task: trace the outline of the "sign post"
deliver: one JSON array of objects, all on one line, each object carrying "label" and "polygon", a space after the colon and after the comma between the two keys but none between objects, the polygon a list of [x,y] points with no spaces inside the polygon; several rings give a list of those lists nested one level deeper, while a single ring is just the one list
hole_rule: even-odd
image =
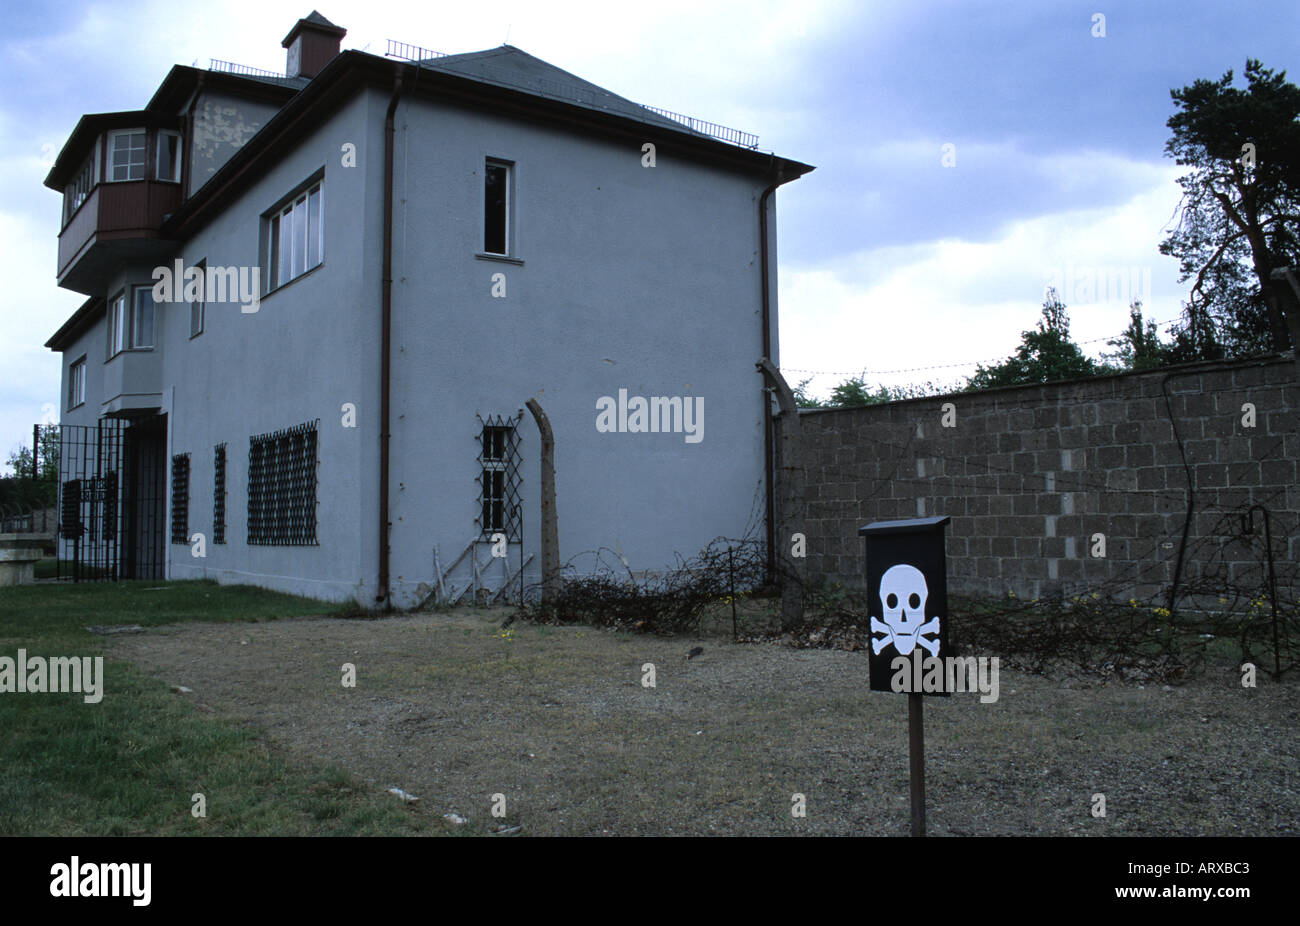
[{"label": "sign post", "polygon": [[944,529],[949,517],[927,518],[874,522],[858,530],[866,544],[866,575],[872,640],[869,657],[870,690],[908,693],[909,764],[911,792],[911,835],[925,836],[923,694],[947,696],[948,673],[944,669],[944,660],[949,651]]}]

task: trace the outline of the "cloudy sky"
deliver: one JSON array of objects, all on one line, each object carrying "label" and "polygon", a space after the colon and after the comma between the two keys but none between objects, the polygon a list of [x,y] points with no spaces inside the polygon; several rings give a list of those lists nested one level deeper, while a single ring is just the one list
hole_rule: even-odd
[{"label": "cloudy sky", "polygon": [[1075,338],[1095,355],[1127,322],[1127,300],[1138,295],[1157,322],[1176,319],[1186,288],[1157,247],[1178,203],[1177,169],[1163,154],[1172,88],[1242,70],[1249,56],[1300,81],[1297,41],[1300,7],[1294,0],[1261,0],[1246,5],[1198,0],[900,0],[896,2],[654,0],[646,3],[497,1],[492,4],[329,0],[69,2],[54,5],[6,3],[0,15],[0,270],[9,282],[0,319],[0,460],[30,436],[32,423],[57,415],[60,367],[42,344],[83,299],[54,285],[60,197],[41,182],[80,114],[142,108],[173,64],[207,66],[212,58],[282,71],[281,37],[312,7],[349,30],[343,46],[383,54],[389,37],[451,54],[511,44],[626,97],[758,134],[761,149],[816,165],[817,170],[778,193],[781,362],[791,383],[813,375],[812,392],[822,394],[851,374],[879,383],[954,382],[973,371],[973,362],[1004,358],[1038,317],[1046,284],[1061,283]]}]

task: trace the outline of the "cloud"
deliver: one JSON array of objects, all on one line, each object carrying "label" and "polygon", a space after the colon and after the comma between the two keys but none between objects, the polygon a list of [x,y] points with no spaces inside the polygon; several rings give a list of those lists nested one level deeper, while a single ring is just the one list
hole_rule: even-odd
[{"label": "cloud", "polygon": [[[1094,271],[1139,269],[1150,281],[1145,317],[1161,321],[1178,317],[1182,288],[1177,282],[1177,262],[1159,255],[1154,245],[1179,196],[1171,168],[1151,172],[1148,187],[1116,207],[1075,209],[1009,222],[998,236],[981,242],[952,237],[906,245],[877,247],[784,268],[780,281],[781,362],[793,382],[819,371],[809,388],[821,395],[843,379],[867,370],[869,381],[894,385],[927,381],[950,382],[974,372],[974,361],[997,361],[1012,354],[1022,332],[1036,325],[1045,289],[1056,269],[1069,266],[1075,279]],[[1087,301],[1069,303],[1073,338],[1081,342],[1116,335],[1128,325],[1128,306],[1125,300],[1098,301],[1080,288],[1075,294]],[[1056,166],[1067,173],[1078,166],[1071,157]],[[1107,345],[1096,342],[1086,347],[1094,356]],[[1146,174],[1144,165],[1132,165],[1137,174]]]}]

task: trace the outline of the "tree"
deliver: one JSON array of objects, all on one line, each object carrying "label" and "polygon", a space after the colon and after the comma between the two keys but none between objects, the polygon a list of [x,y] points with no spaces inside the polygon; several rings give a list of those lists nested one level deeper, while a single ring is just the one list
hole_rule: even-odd
[{"label": "tree", "polygon": [[1042,315],[1035,330],[1022,332],[1022,342],[1015,354],[1002,363],[989,367],[980,365],[966,384],[965,391],[975,391],[1003,386],[1050,382],[1098,375],[1103,370],[1069,338],[1069,323],[1066,307],[1060,300],[1055,289],[1049,288],[1042,309]]},{"label": "tree", "polygon": [[1174,342],[1181,359],[1211,359],[1214,354],[1241,355],[1285,348],[1300,341],[1300,311],[1286,281],[1271,279],[1271,270],[1300,263],[1296,224],[1300,219],[1300,89],[1254,59],[1246,60],[1246,90],[1234,87],[1231,69],[1218,81],[1203,80],[1170,92],[1178,112],[1166,122],[1172,133],[1164,152],[1192,170],[1177,180],[1183,192],[1173,232],[1160,244],[1160,252],[1180,260],[1181,281],[1194,280],[1185,308],[1188,315]]},{"label": "tree", "polygon": [[1117,363],[1123,370],[1146,370],[1168,365],[1171,347],[1160,340],[1154,321],[1148,320],[1144,322],[1140,300],[1134,300],[1130,307],[1130,322],[1128,328],[1116,339],[1112,339],[1107,342],[1116,351],[1102,354],[1103,359]]},{"label": "tree", "polygon": [[[40,452],[39,467],[39,477],[41,481],[57,482],[59,466],[59,425],[40,426],[38,431]],[[11,452],[6,463],[14,477],[31,479],[33,475],[32,452],[30,448],[21,445]]]},{"label": "tree", "polygon": [[0,513],[7,515],[21,514],[37,508],[51,507],[56,504],[58,495],[59,455],[59,429],[57,425],[42,427],[39,432],[40,459],[39,464],[39,479],[33,479],[32,453],[30,449],[23,446],[10,453],[7,463],[13,473],[0,478]]},{"label": "tree", "polygon": [[826,407],[822,401],[813,396],[809,396],[807,391],[808,385],[811,381],[811,376],[799,382],[798,384],[792,391],[794,395],[797,407],[802,408],[821,408]]}]

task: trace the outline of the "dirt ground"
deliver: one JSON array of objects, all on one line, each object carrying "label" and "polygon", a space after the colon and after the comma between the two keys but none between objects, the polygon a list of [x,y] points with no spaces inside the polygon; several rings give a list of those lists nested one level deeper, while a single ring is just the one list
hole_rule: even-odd
[{"label": "dirt ground", "polygon": [[[778,834],[905,835],[909,824],[906,697],[868,691],[865,653],[636,635],[581,628],[522,625],[500,630],[505,611],[467,610],[375,620],[303,619],[251,624],[183,624],[110,639],[111,652],[169,683],[194,689],[176,696],[265,730],[272,743],[292,754],[331,760],[382,791],[396,786],[420,798],[412,813],[462,815],[473,832],[520,826],[522,835]],[[1293,835],[1300,831],[1300,683],[1260,677],[1256,689],[1243,689],[1235,667],[1224,664],[1175,686],[1089,685],[1001,670],[999,701],[983,704],[976,693],[925,700],[927,829],[931,835]],[[343,663],[356,666],[356,687],[341,685]],[[642,686],[644,663],[654,663],[657,687]],[[494,794],[505,795],[505,819],[490,814]],[[791,814],[794,794],[806,796],[806,817]],[[1093,794],[1105,794],[1105,817],[1093,817]]]}]

